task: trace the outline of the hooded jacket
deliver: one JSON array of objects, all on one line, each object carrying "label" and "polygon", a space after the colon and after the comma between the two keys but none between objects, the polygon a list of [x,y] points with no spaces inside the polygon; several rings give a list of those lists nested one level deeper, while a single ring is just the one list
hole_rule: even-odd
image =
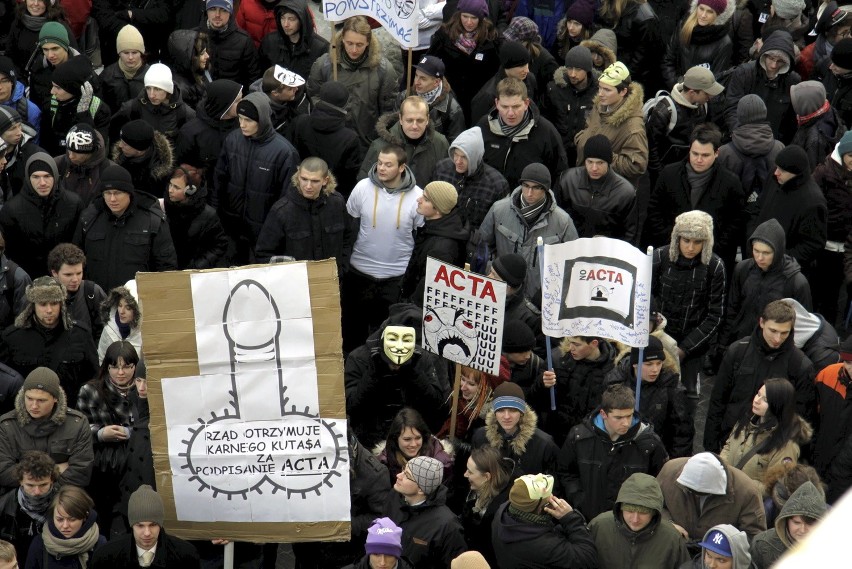
[{"label": "hooded jacket", "polygon": [[586,128],[577,133],[574,140],[577,151],[577,165],[582,165],[585,159],[583,149],[588,139],[597,134],[605,135],[611,142],[613,157],[609,167],[635,185],[639,177],[646,171],[648,163],[648,142],[642,108],[644,100],[644,89],[634,76],[634,81],[628,88],[628,92],[621,104],[614,108],[602,109],[596,94],[593,108],[587,122]]},{"label": "hooded jacket", "polygon": [[[135,279],[122,286],[113,288],[101,306],[101,319],[105,325],[98,346],[98,362],[102,363],[108,348],[115,342],[124,340],[132,344],[141,360],[142,352],[142,340],[141,327],[142,313],[138,302]],[[130,324],[129,336],[122,338],[117,319],[117,309],[120,301],[124,301],[127,307],[134,311],[134,318]]]},{"label": "hooded jacket", "polygon": [[787,297],[795,298],[808,310],[812,309],[810,288],[798,262],[793,258],[786,254],[786,240],[783,228],[775,219],[769,219],[755,229],[748,242],[748,250],[751,250],[752,243],[757,240],[769,245],[775,253],[772,264],[764,272],[751,257],[739,262],[733,272],[731,288],[728,294],[724,331],[720,333],[720,343],[724,346],[751,333],[766,304]]},{"label": "hooded jacket", "polygon": [[401,292],[401,298],[406,299],[415,304],[422,304],[425,284],[426,264],[429,257],[448,263],[460,268],[464,267],[467,243],[470,235],[469,227],[465,223],[458,208],[454,208],[450,213],[434,220],[424,220],[424,225],[416,230],[414,246],[402,283]]},{"label": "hooded jacket", "polygon": [[16,80],[15,86],[9,100],[0,105],[16,110],[24,122],[31,126],[36,131],[35,141],[37,145],[38,142],[38,134],[41,123],[41,110],[26,96],[24,83]]},{"label": "hooded jacket", "polygon": [[561,136],[568,159],[569,164],[573,164],[576,157],[576,149],[574,141],[576,134],[585,128],[587,120],[594,107],[594,101],[598,91],[598,71],[587,73],[587,83],[585,88],[577,89],[570,82],[567,75],[567,68],[562,66],[555,71],[552,79],[547,85],[542,97],[541,112],[554,126]]},{"label": "hooded jacket", "polygon": [[103,171],[114,162],[107,157],[107,153],[102,136],[96,131],[98,146],[83,165],[76,165],[69,160],[67,153],[55,158],[59,178],[58,179],[59,188],[66,192],[76,194],[80,198],[83,208],[87,207],[99,193],[100,178]]},{"label": "hooded jacket", "polygon": [[29,175],[24,178],[24,185],[21,192],[13,197],[0,211],[0,228],[6,243],[5,254],[17,263],[30,275],[45,275],[48,254],[52,248],[60,243],[70,242],[83,208],[80,198],[76,194],[63,191],[59,186],[59,176],[53,159],[42,151],[31,156],[27,161],[24,171],[27,171],[34,161],[43,161],[48,165],[54,180],[50,194],[42,199],[32,186]]},{"label": "hooded jacket", "polygon": [[41,116],[42,121],[39,138],[41,147],[52,156],[60,155],[65,152],[65,138],[68,132],[74,125],[82,122],[93,126],[102,136],[105,140],[109,140],[109,124],[111,113],[110,107],[95,95],[87,111],[77,112],[79,97],[75,97],[67,101],[61,102],[52,97],[45,103],[45,110]]},{"label": "hooded jacket", "polygon": [[[695,127],[708,121],[708,104],[696,105],[690,102],[684,95],[683,83],[676,83],[668,95],[664,92],[653,96],[654,106],[648,111],[646,123],[649,151],[649,159],[648,168],[653,172],[659,172],[666,166],[688,158],[692,132]],[[673,117],[675,122],[669,127]]]},{"label": "hooded jacket", "polygon": [[137,189],[156,197],[167,194],[167,184],[175,167],[174,151],[171,143],[163,133],[155,130],[152,145],[146,153],[138,157],[128,157],[121,150],[118,142],[113,144],[110,157],[112,161],[126,169],[131,175]]},{"label": "hooded jacket", "polygon": [[852,226],[852,192],[848,189],[852,181],[852,171],[847,170],[843,164],[836,144],[833,150],[813,172],[813,180],[820,187],[825,198],[827,211],[827,240],[844,243]]},{"label": "hooded jacket", "polygon": [[[376,34],[371,34],[366,60],[356,68],[340,57],[337,62],[337,81],[343,84],[351,94],[347,105],[348,115],[347,125],[358,133],[362,146],[368,147],[376,137],[376,124],[381,114],[393,111],[399,77],[389,62],[382,54],[382,49]],[[317,101],[320,89],[324,83],[333,80],[332,65],[329,53],[324,53],[312,64],[307,84],[309,95]],[[345,53],[341,33],[337,33],[334,40],[338,54]]]},{"label": "hooded jacket", "polygon": [[189,120],[195,117],[195,111],[184,102],[178,85],[174,85],[174,91],[169,97],[169,101],[159,105],[152,105],[145,90],[141,91],[138,97],[124,103],[119,111],[113,116],[111,124],[112,128],[112,140],[118,140],[120,128],[129,121],[140,119],[145,121],[156,131],[163,135],[173,144],[181,127]]},{"label": "hooded jacket", "polygon": [[[663,494],[665,506],[663,510],[664,519],[669,520],[683,527],[687,532],[690,540],[701,540],[711,528],[722,523],[731,523],[745,532],[749,539],[766,529],[766,519],[760,493],[752,480],[741,471],[723,463],[725,491],[723,495],[707,494],[703,504],[703,508],[699,508],[699,500],[695,491],[689,489],[677,482],[689,457],[670,459],[662,468],[657,479]],[[709,469],[705,477],[708,481],[718,475],[716,469]],[[747,555],[748,544],[746,538],[742,546]]]},{"label": "hooded jacket", "polygon": [[89,423],[83,414],[69,407],[64,390],[61,389],[53,412],[49,417],[38,420],[33,419],[27,411],[25,404],[25,393],[22,388],[15,399],[15,410],[0,416],[0,487],[7,489],[16,488],[20,485],[15,472],[15,467],[26,450],[37,450],[47,453],[58,464],[68,462],[68,468],[60,474],[57,483],[85,487],[89,484],[94,457]]},{"label": "hooded jacket", "polygon": [[582,423],[572,427],[560,452],[558,464],[559,479],[568,501],[589,520],[601,513],[611,509],[621,484],[633,473],[640,472],[656,476],[669,456],[661,440],[652,427],[634,413],[632,425],[626,433],[613,441],[607,431],[598,406]]},{"label": "hooded jacket", "polygon": [[209,57],[208,66],[213,79],[229,79],[240,83],[247,93],[251,82],[262,74],[259,68],[257,52],[253,41],[245,31],[237,26],[232,16],[224,30],[215,30],[209,27],[206,20],[196,30],[208,33],[208,51]]},{"label": "hooded jacket", "polygon": [[[442,159],[435,166],[433,180],[448,182],[454,185],[458,192],[457,208],[474,232],[478,230],[487,213],[495,202],[509,195],[510,189],[505,177],[496,169],[483,161],[484,146],[481,127],[474,127],[464,131],[453,140],[448,150],[449,158]],[[462,174],[457,173],[452,157],[455,149],[462,152],[468,159],[468,170]]]},{"label": "hooded jacket", "polygon": [[618,60],[616,55],[617,47],[617,38],[614,32],[606,28],[602,28],[593,34],[591,38],[580,42],[580,45],[586,47],[592,52],[593,56],[596,55],[600,56],[603,61],[601,66],[593,68],[596,71],[601,72]]},{"label": "hooded jacket", "polygon": [[719,147],[716,163],[724,167],[736,176],[741,182],[747,202],[751,206],[764,186],[764,182],[774,173],[776,156],[784,148],[784,144],[774,138],[771,126],[767,122],[740,124],[731,132],[731,141]]},{"label": "hooded jacket", "polygon": [[197,30],[177,29],[169,35],[168,47],[172,60],[171,68],[173,81],[175,88],[179,89],[184,103],[189,107],[194,109],[203,98],[207,87],[212,79],[209,69],[209,64],[203,72],[199,72],[194,64],[195,53],[201,32]]},{"label": "hooded jacket", "polygon": [[789,66],[781,69],[777,76],[772,80],[768,79],[763,64],[767,51],[778,50],[786,54],[792,65],[795,60],[795,53],[792,38],[786,30],[776,30],[764,41],[757,60],[745,63],[736,68],[731,75],[726,91],[724,116],[729,131],[733,131],[737,125],[736,111],[739,100],[744,96],[752,93],[757,95],[765,102],[767,109],[767,120],[773,130],[773,137],[788,144],[796,129],[795,113],[791,105],[790,86],[798,84],[801,80],[799,74],[792,70]]},{"label": "hooded jacket", "polygon": [[219,218],[214,208],[207,204],[207,186],[202,186],[191,195],[187,195],[184,202],[175,202],[167,197],[164,201],[165,210],[176,252],[178,269],[208,269],[222,266],[228,245],[227,238]]},{"label": "hooded jacket", "polygon": [[[748,569],[753,568],[749,551],[749,536],[744,532],[729,524],[720,524],[708,530],[701,541],[707,540],[711,532],[717,530],[724,534],[728,540],[732,555],[731,569]],[[708,569],[704,561],[704,548],[693,558],[692,562],[682,565],[680,569]]]},{"label": "hooded jacket", "polygon": [[686,20],[697,10],[699,0],[692,0],[689,11],[668,41],[661,68],[665,87],[671,90],[687,70],[694,66],[700,66],[710,69],[717,77],[730,67],[733,51],[733,44],[731,36],[731,19],[737,7],[737,2],[733,0],[726,2],[724,11],[718,14],[712,25],[705,26],[695,25],[689,43],[684,45],[680,38],[680,32]]},{"label": "hooded jacket", "polygon": [[768,569],[791,547],[796,544],[792,540],[787,530],[787,523],[790,518],[797,516],[818,520],[823,518],[827,510],[824,496],[810,481],[806,481],[792,493],[776,519],[774,527],[766,530],[755,536],[750,548],[753,569]]},{"label": "hooded jacket", "polygon": [[100,75],[102,99],[112,109],[120,109],[124,103],[137,97],[145,91],[144,79],[145,75],[150,67],[148,63],[142,63],[133,78],[127,79],[117,62],[106,67]]},{"label": "hooded jacket", "polygon": [[406,168],[411,171],[417,184],[422,188],[432,180],[436,163],[448,154],[449,144],[445,136],[436,131],[430,121],[425,132],[416,143],[412,143],[405,134],[399,121],[400,114],[396,112],[391,112],[380,117],[375,126],[378,136],[370,145],[358,173],[358,181],[366,178],[370,170],[376,163],[380,150],[388,144],[393,144],[404,148],[407,156]]},{"label": "hooded jacket", "polygon": [[562,172],[554,190],[557,202],[569,215],[577,228],[579,238],[594,237],[600,235],[635,243],[638,238],[636,200],[636,192],[631,183],[611,169],[598,181],[593,183],[589,177],[585,165],[581,165]]},{"label": "hooded jacket", "polygon": [[796,300],[792,298],[784,298],[783,300],[793,306],[796,312],[796,319],[794,333],[794,341],[796,346],[803,351],[814,364],[815,370],[822,370],[828,366],[836,363],[840,360],[839,351],[840,340],[836,330],[822,315],[809,312]]},{"label": "hooded jacket", "polygon": [[521,416],[517,432],[513,435],[507,435],[498,422],[493,408],[488,409],[485,419],[485,426],[478,429],[474,432],[472,439],[472,447],[477,448],[488,445],[500,451],[502,456],[513,460],[515,464],[513,479],[525,474],[556,474],[558,449],[551,436],[538,428],[538,416],[528,403],[525,411]]},{"label": "hooded jacket", "polygon": [[[647,474],[634,473],[621,486],[615,503],[611,511],[603,512],[591,521],[589,528],[598,553],[598,569],[641,569],[653,567],[669,567],[674,568],[689,560],[689,556],[684,540],[671,524],[665,522],[662,517],[663,497],[660,487],[655,478]],[[624,522],[621,509],[624,504],[638,505],[653,510],[653,515],[649,524],[637,532],[630,529]]]},{"label": "hooded jacket", "polygon": [[[306,79],[309,77],[313,63],[321,56],[329,51],[329,41],[316,33],[313,19],[310,13],[305,0],[280,0],[275,6],[274,14],[275,24],[275,29],[264,35],[260,43],[259,51],[260,67],[263,71],[276,64],[294,72]],[[294,13],[299,20],[300,26],[299,41],[294,45],[283,31],[280,24],[281,16],[285,10]]]},{"label": "hooded jacket", "polygon": [[[848,447],[847,441],[852,433],[852,379],[845,370],[843,363],[835,363],[821,370],[816,376],[815,387],[819,403],[816,434],[814,438],[812,463],[822,477],[829,482],[829,471],[834,469],[836,463],[835,459],[844,447]],[[848,482],[852,477],[852,469],[847,471],[844,467],[840,472],[847,483],[843,490],[848,486]],[[836,489],[832,483],[831,490],[836,498],[843,494]]]},{"label": "hooded jacket", "polygon": [[271,112],[267,96],[260,93],[251,93],[242,99],[253,103],[259,114],[257,134],[247,138],[240,129],[234,130],[225,138],[215,172],[215,187],[218,197],[218,212],[227,233],[233,238],[239,240],[248,240],[253,248],[264,222],[272,206],[284,193],[298,166],[299,156],[292,144],[273,130],[271,122]]},{"label": "hooded jacket", "polygon": [[481,242],[486,243],[495,257],[510,253],[517,253],[525,258],[528,268],[525,283],[526,290],[533,296],[540,290],[541,286],[537,257],[537,240],[540,236],[545,244],[563,243],[577,239],[578,235],[573,222],[568,214],[556,205],[555,197],[552,191],[547,192],[544,199],[548,200],[540,214],[532,224],[528,224],[520,211],[520,201],[522,190],[519,184],[509,197],[503,198],[493,205],[480,226]]}]

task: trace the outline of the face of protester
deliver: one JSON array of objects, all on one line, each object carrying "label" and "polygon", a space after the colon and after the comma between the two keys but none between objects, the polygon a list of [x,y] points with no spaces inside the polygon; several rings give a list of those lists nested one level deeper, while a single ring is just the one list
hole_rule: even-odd
[{"label": "face of protester", "polygon": [[522,66],[509,68],[505,69],[506,76],[517,79],[521,81],[525,80],[529,73],[529,63]]},{"label": "face of protester", "polygon": [[26,0],[26,11],[32,16],[36,17],[43,16],[46,11],[46,7],[45,3],[41,0]]},{"label": "face of protester", "polygon": [[479,388],[479,383],[475,380],[473,376],[462,373],[461,377],[460,388],[462,398],[466,401],[470,401],[477,395]]},{"label": "face of protester", "polygon": [[588,79],[588,74],[585,70],[574,67],[567,67],[566,71],[568,79],[572,86],[576,87],[584,85]]},{"label": "face of protester", "polygon": [[419,140],[424,134],[428,127],[429,121],[429,110],[427,105],[423,104],[409,104],[404,105],[400,113],[400,125],[405,135],[412,140]]},{"label": "face of protester", "polygon": [[110,210],[112,214],[118,217],[124,213],[129,206],[131,201],[131,197],[129,193],[119,190],[110,189],[103,191],[104,202]]},{"label": "face of protester", "polygon": [[397,443],[400,450],[407,459],[415,458],[419,453],[423,445],[423,439],[422,435],[417,429],[410,427],[406,427],[398,437]]},{"label": "face of protester", "polygon": [[6,102],[11,99],[12,92],[15,86],[15,82],[10,78],[6,75],[0,74],[0,103]]},{"label": "face of protester", "polygon": [[55,43],[45,43],[42,47],[42,52],[49,64],[55,67],[60,64],[65,62],[69,56],[67,50]]},{"label": "face of protester", "polygon": [[50,93],[60,102],[64,102],[72,99],[75,96],[61,87],[54,83],[52,86]]},{"label": "face of protester", "polygon": [[620,104],[628,92],[626,88],[620,91],[615,87],[600,82],[598,94],[600,106],[608,107]]},{"label": "face of protester", "polygon": [[795,174],[787,171],[779,167],[775,168],[774,175],[779,185],[783,185],[797,176]]},{"label": "face of protester", "polygon": [[467,173],[469,166],[469,161],[467,155],[462,151],[458,149],[454,148],[452,151],[452,160],[455,167],[456,173],[463,174]]},{"label": "face of protester", "polygon": [[474,32],[478,28],[480,20],[477,16],[467,13],[461,13],[460,17],[460,21],[465,32],[469,33]]},{"label": "face of protester", "polygon": [[2,139],[10,146],[16,146],[20,141],[23,135],[22,123],[19,122],[11,126],[5,131],[2,134]]},{"label": "face of protester", "polygon": [[169,199],[174,203],[180,203],[186,201],[187,197],[186,194],[186,190],[188,186],[187,182],[184,176],[178,176],[170,179],[168,187],[168,191]]},{"label": "face of protester", "polygon": [[792,541],[795,543],[802,541],[816,525],[816,521],[812,519],[797,515],[787,519],[787,532]]},{"label": "face of protester", "polygon": [[654,513],[644,513],[622,510],[622,519],[631,531],[638,532],[648,526],[654,517]]},{"label": "face of protester", "polygon": [[124,299],[121,299],[117,307],[117,313],[121,324],[131,324],[135,316],[135,312],[127,303]]},{"label": "face of protester", "polygon": [[693,259],[702,253],[704,242],[703,240],[693,239],[681,236],[679,239],[679,250],[681,255],[687,259]]},{"label": "face of protester", "polygon": [[770,268],[774,260],[774,250],[772,247],[765,243],[756,240],[752,242],[752,250],[753,258],[756,264],[761,270],[766,271]]},{"label": "face of protester", "polygon": [[250,138],[256,135],[258,131],[259,127],[259,123],[243,115],[238,115],[239,126],[241,131],[244,136]]},{"label": "face of protester", "polygon": [[495,414],[497,420],[499,424],[507,434],[512,434],[517,430],[522,414],[519,410],[511,408],[503,408],[496,411]]},{"label": "face of protester", "polygon": [[301,25],[298,16],[292,12],[285,11],[281,13],[280,22],[281,27],[287,37],[298,41]]},{"label": "face of protester", "polygon": [[206,11],[210,27],[216,30],[224,29],[229,23],[231,15],[228,11],[220,7],[214,7]]},{"label": "face of protester", "polygon": [[613,409],[608,413],[603,410],[600,411],[606,430],[612,439],[614,440],[621,436],[625,435],[632,425],[634,411],[631,407],[630,409]]},{"label": "face of protester", "polygon": [[689,154],[689,162],[694,172],[699,174],[707,171],[712,167],[719,152],[714,149],[712,143],[702,143],[696,140],[691,144]]},{"label": "face of protester", "polygon": [[415,70],[414,82],[413,83],[416,94],[422,94],[427,93],[437,88],[437,86],[443,81],[439,78],[433,77],[419,70]]},{"label": "face of protester", "polygon": [[522,195],[527,204],[535,204],[544,199],[547,193],[547,188],[535,182],[526,180],[521,182]]},{"label": "face of protester", "polygon": [[407,464],[404,469],[396,476],[396,480],[394,486],[394,490],[405,497],[413,497],[421,493],[421,490],[410,471],[410,470]]},{"label": "face of protester", "polygon": [[517,95],[513,96],[503,96],[495,99],[495,104],[499,115],[502,120],[507,126],[512,127],[516,126],[521,123],[528,108],[530,103],[529,99],[525,99]]},{"label": "face of protester", "polygon": [[21,489],[27,496],[36,497],[46,495],[51,491],[53,484],[50,476],[48,476],[37,478],[28,473],[24,473],[20,485]]},{"label": "face of protester", "polygon": [[64,263],[60,267],[59,271],[51,271],[51,276],[58,279],[66,288],[69,293],[72,293],[77,291],[83,279],[83,264],[81,263],[71,265]]},{"label": "face of protester", "polygon": [[210,57],[210,56],[206,48],[198,55],[197,65],[199,72],[207,69]]},{"label": "face of protester", "polygon": [[[642,376],[642,380],[651,383],[655,382],[659,377],[663,365],[663,361],[659,360],[653,361],[643,361]],[[638,364],[633,364],[634,377],[637,371]]]},{"label": "face of protester", "polygon": [[145,88],[147,96],[152,105],[156,106],[161,105],[168,102],[170,96],[168,92],[160,88],[152,86],[149,86]]},{"label": "face of protester", "polygon": [[298,178],[299,190],[302,196],[307,199],[312,200],[318,199],[322,192],[324,187],[329,183],[329,176],[319,171],[310,171],[303,168],[299,168],[298,173]]},{"label": "face of protester", "polygon": [[793,328],[793,322],[777,322],[773,320],[766,320],[759,318],[759,325],[762,330],[762,334],[765,341],[772,349],[777,349],[785,342],[791,333]]},{"label": "face of protester", "polygon": [[417,205],[416,212],[421,215],[426,219],[429,220],[437,218],[440,214],[434,204],[428,196],[425,191],[417,200]]},{"label": "face of protester", "polygon": [[405,164],[399,164],[396,154],[392,153],[384,153],[380,152],[377,159],[377,176],[378,180],[387,186],[391,184],[395,185],[398,184],[405,168]]},{"label": "face of protester", "polygon": [[728,557],[718,554],[707,549],[704,549],[704,566],[708,569],[731,569],[733,565],[733,561],[732,557]]},{"label": "face of protester", "polygon": [[119,57],[124,65],[130,69],[134,69],[141,64],[141,59],[142,55],[140,51],[136,50],[125,50],[119,53]]},{"label": "face of protester", "polygon": [[133,533],[135,542],[138,547],[145,550],[150,550],[157,542],[160,531],[160,526],[153,522],[139,522],[133,525]]},{"label": "face of protester", "polygon": [[40,389],[28,389],[24,395],[24,401],[26,409],[31,418],[35,419],[39,419],[47,417],[51,415],[57,402],[57,398],[52,395],[48,392]]},{"label": "face of protester", "polygon": [[348,57],[353,60],[357,60],[362,56],[369,46],[370,40],[367,36],[363,35],[351,30],[350,30],[343,34],[342,41]]},{"label": "face of protester", "polygon": [[608,170],[608,163],[602,159],[592,158],[585,158],[584,163],[588,175],[591,180],[599,180],[607,174]]},{"label": "face of protester", "polygon": [[568,338],[568,349],[571,356],[575,361],[584,360],[598,353],[597,345],[597,341],[587,342],[578,337]]},{"label": "face of protester", "polygon": [[580,37],[584,30],[583,24],[575,20],[568,20],[566,23],[566,29],[568,34],[571,39],[576,39]]},{"label": "face of protester", "polygon": [[773,80],[785,65],[787,60],[783,57],[774,55],[765,55],[763,58],[765,72],[769,80]]},{"label": "face of protester", "polygon": [[39,197],[46,197],[50,195],[54,185],[54,178],[52,173],[44,171],[35,171],[30,175],[29,180],[33,189]]},{"label": "face of protester", "polygon": [[468,458],[464,475],[467,479],[470,485],[472,491],[476,492],[482,488],[491,478],[491,474],[487,472],[484,473],[477,468],[476,464],[472,458]]},{"label": "face of protester", "polygon": [[759,417],[765,417],[769,407],[766,395],[766,388],[764,384],[759,390],[753,399],[752,408],[752,413]]},{"label": "face of protester", "polygon": [[699,4],[697,7],[697,22],[699,26],[708,26],[713,25],[719,15],[711,8],[703,4]]},{"label": "face of protester", "polygon": [[61,312],[59,302],[39,302],[34,304],[35,316],[39,323],[47,329],[54,329],[59,323],[59,319]]},{"label": "face of protester", "polygon": [[64,538],[69,539],[78,533],[83,524],[84,520],[69,515],[61,505],[58,504],[54,510],[53,519],[54,524]]},{"label": "face of protester", "polygon": [[397,563],[397,558],[388,554],[370,554],[369,559],[370,569],[393,569]]},{"label": "face of protester", "polygon": [[118,358],[114,364],[108,366],[108,370],[111,380],[116,384],[123,387],[132,383],[134,379],[135,364],[125,362],[124,358]]},{"label": "face of protester", "polygon": [[523,352],[505,352],[503,354],[510,363],[514,366],[523,366],[527,364],[531,358],[532,353],[531,349]]}]

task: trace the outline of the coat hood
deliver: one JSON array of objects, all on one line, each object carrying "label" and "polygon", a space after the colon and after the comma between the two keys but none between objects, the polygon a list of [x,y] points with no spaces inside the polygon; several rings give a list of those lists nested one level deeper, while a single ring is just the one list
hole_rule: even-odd
[{"label": "coat hood", "polygon": [[[160,131],[155,131],[152,146],[154,158],[151,164],[151,176],[158,179],[163,178],[171,174],[174,168],[174,151],[172,146],[168,139]],[[120,150],[118,142],[113,144],[110,157],[115,163],[121,165],[126,159]]]},{"label": "coat hood", "polygon": [[602,56],[606,54],[611,57],[611,61],[606,63],[608,57],[604,57],[605,61],[604,68],[616,62],[618,49],[616,33],[612,30],[607,28],[601,28],[592,35],[590,39],[584,40],[580,43],[594,52],[598,48]]},{"label": "coat hood", "polygon": [[766,53],[771,50],[776,50],[781,51],[788,56],[789,65],[781,68],[778,75],[786,74],[790,71],[795,60],[794,42],[790,33],[785,30],[776,30],[769,35],[764,42],[759,54],[758,63],[761,68],[765,70],[765,65],[764,60]]},{"label": "coat hood", "polygon": [[612,127],[619,127],[631,118],[636,117],[640,118],[644,122],[642,109],[644,101],[644,91],[642,85],[636,82],[632,82],[628,87],[628,94],[619,106],[613,110],[605,113],[600,111],[599,95],[595,95],[593,103],[595,108],[601,115],[601,122]]},{"label": "coat hood", "polygon": [[284,11],[293,12],[298,17],[300,25],[300,34],[299,43],[305,45],[309,44],[314,34],[314,22],[308,11],[307,1],[303,0],[281,0],[275,6],[275,21],[277,30],[283,39],[287,37],[280,25],[281,15]]},{"label": "coat hood", "polygon": [[31,164],[36,161],[40,161],[45,162],[48,166],[54,179],[54,184],[49,197],[56,196],[58,190],[59,180],[59,173],[54,159],[48,154],[44,152],[37,152],[30,156],[27,160],[24,167],[23,186],[35,195],[37,195],[31,184],[29,176],[27,173]]},{"label": "coat hood", "polygon": [[655,477],[645,473],[635,473],[628,478],[622,485],[618,493],[614,509],[617,516],[620,514],[621,504],[630,504],[637,505],[652,509],[658,514],[661,514],[664,504],[664,497],[660,486]]},{"label": "coat hood", "polygon": [[[733,561],[732,565],[732,569],[749,569],[751,563],[750,546],[748,537],[746,533],[729,524],[721,524],[713,527],[704,535],[702,542],[708,540],[710,535],[717,530],[724,534],[728,541],[732,554]],[[701,566],[702,568],[706,567],[702,559]]]},{"label": "coat hood", "polygon": [[785,504],[775,521],[775,531],[783,543],[789,548],[794,544],[787,531],[787,520],[795,516],[800,516],[820,520],[825,515],[827,508],[824,496],[811,481],[806,481],[794,491]]},{"label": "coat hood", "polygon": [[[535,434],[538,419],[537,415],[530,406],[526,403],[526,411],[521,414],[518,431],[515,436],[508,440],[509,445],[515,455],[520,457],[525,452],[528,444]],[[486,414],[485,421],[485,431],[486,437],[490,445],[499,450],[503,447],[504,441],[504,434],[497,421],[495,411],[490,407]]]},{"label": "coat hood", "polygon": [[242,85],[234,81],[226,79],[218,79],[207,85],[206,93],[198,110],[203,110],[208,117],[217,123],[219,123],[223,116],[242,92]]},{"label": "coat hood", "polygon": [[[415,177],[410,168],[406,167],[402,174],[400,186],[391,191],[391,193],[400,193],[400,199],[402,199],[402,194],[415,188],[417,184]],[[376,164],[373,164],[368,173],[369,180],[378,188],[384,188],[383,183],[378,178],[376,172]]]},{"label": "coat hood", "polygon": [[168,49],[173,61],[173,69],[177,74],[184,75],[188,77],[192,77],[192,62],[196,41],[202,32],[195,30],[180,29],[175,31],[169,36],[168,43]]},{"label": "coat hood", "polygon": [[732,143],[741,152],[745,155],[753,158],[765,156],[771,152],[776,142],[771,127],[766,121],[762,123],[753,123],[742,125],[735,127],[731,134]]},{"label": "coat hood", "polygon": [[755,239],[766,243],[772,247],[774,252],[774,258],[769,270],[772,271],[782,266],[786,252],[786,238],[785,233],[781,225],[776,219],[772,218],[760,224],[753,232],[748,241],[749,249]]},{"label": "coat hood", "polygon": [[101,319],[104,323],[109,322],[113,319],[120,301],[124,300],[127,306],[134,311],[134,318],[131,327],[138,328],[141,322],[141,310],[138,299],[135,279],[127,282],[124,286],[119,286],[110,290],[106,299],[101,303],[100,310]]},{"label": "coat hood", "polygon": [[484,154],[484,143],[481,128],[476,126],[462,132],[452,141],[448,153],[452,160],[454,149],[458,149],[466,155],[469,161],[467,176],[472,175],[479,170]]},{"label": "coat hood", "polygon": [[252,139],[259,141],[263,141],[274,136],[275,132],[272,124],[271,115],[271,108],[268,96],[262,93],[252,92],[245,96],[242,100],[252,103],[257,110],[259,119],[258,122],[259,124],[258,131]]},{"label": "coat hood", "polygon": [[800,304],[796,299],[790,298],[784,298],[783,301],[789,303],[794,309],[796,314],[794,330],[794,340],[795,344],[798,348],[802,349],[812,336],[818,332],[822,326],[822,320],[819,315],[811,313]]}]

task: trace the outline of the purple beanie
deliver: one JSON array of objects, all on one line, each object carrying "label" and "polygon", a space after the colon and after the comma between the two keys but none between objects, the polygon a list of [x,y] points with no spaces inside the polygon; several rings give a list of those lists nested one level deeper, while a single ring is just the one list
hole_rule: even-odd
[{"label": "purple beanie", "polygon": [[481,19],[485,18],[489,18],[489,9],[486,0],[459,0],[457,7],[458,12],[471,14]]},{"label": "purple beanie", "polygon": [[402,554],[402,547],[401,543],[402,533],[402,529],[395,524],[391,519],[385,517],[376,519],[368,529],[368,535],[366,541],[365,550],[368,555],[375,554],[384,554],[399,558]]}]

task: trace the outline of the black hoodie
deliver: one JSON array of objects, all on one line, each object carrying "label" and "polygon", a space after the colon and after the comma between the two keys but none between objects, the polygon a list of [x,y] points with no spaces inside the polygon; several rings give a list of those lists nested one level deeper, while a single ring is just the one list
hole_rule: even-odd
[{"label": "black hoodie", "polygon": [[[314,61],[329,50],[329,42],[324,38],[315,34],[313,20],[308,11],[306,0],[280,0],[275,7],[275,21],[277,30],[266,35],[262,40],[259,50],[260,66],[261,70],[267,69],[273,65],[278,64],[294,72],[307,79]],[[300,25],[300,34],[299,41],[293,44],[284,32],[281,26],[281,16],[284,11],[293,13],[298,17]]]},{"label": "black hoodie", "polygon": [[466,254],[466,247],[470,234],[470,230],[463,220],[457,207],[447,215],[438,219],[428,220],[416,231],[414,248],[402,282],[402,298],[418,305],[422,304],[427,257],[431,257],[459,267],[463,267]]}]

